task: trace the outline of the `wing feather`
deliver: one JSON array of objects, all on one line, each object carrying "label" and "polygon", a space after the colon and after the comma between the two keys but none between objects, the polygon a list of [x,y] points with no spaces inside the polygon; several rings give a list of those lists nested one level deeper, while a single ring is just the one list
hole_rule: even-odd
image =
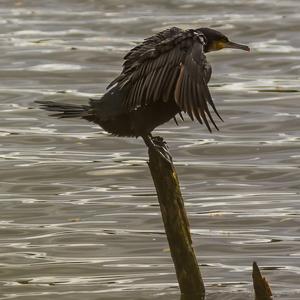
[{"label": "wing feather", "polygon": [[[219,118],[220,116],[215,107],[208,88],[207,83],[210,77],[211,69],[206,60],[203,49],[203,44],[195,39],[193,44],[190,48],[181,67],[181,71],[177,81],[175,93],[175,101],[182,110],[188,113],[192,120],[194,116],[200,123],[203,121],[210,132],[211,129],[208,118],[217,130],[218,128],[209,110],[208,105],[209,104]],[[187,89],[193,91],[189,93],[180,91]]]},{"label": "wing feather", "polygon": [[[165,93],[163,97],[163,101],[166,102],[170,99],[174,98],[175,97],[176,99],[176,91],[177,83],[177,79],[180,75],[180,68],[179,66],[175,68],[176,69],[170,68],[170,77],[166,79],[165,89],[166,87]],[[182,116],[181,117],[182,119]]]},{"label": "wing feather", "polygon": [[[209,90],[206,84],[203,79],[202,84],[202,94],[204,95],[203,98],[207,100],[205,101],[204,102],[204,109],[206,114],[209,118],[211,122],[218,131],[219,129],[216,124],[212,116],[208,107],[207,103],[210,103],[210,99],[213,104]],[[218,111],[217,114],[219,117]]]},{"label": "wing feather", "polygon": [[194,110],[194,114],[199,123],[201,124],[203,123],[201,118],[199,114],[200,110],[199,109],[199,102],[198,104],[199,98],[197,96],[197,85],[191,81],[190,80],[191,97],[191,98],[196,100],[197,102],[196,104],[195,102]]},{"label": "wing feather", "polygon": [[157,76],[156,81],[156,86],[153,97],[154,101],[157,101],[161,100],[162,94],[163,89],[166,78],[166,76],[168,72],[168,68],[161,68]]},{"label": "wing feather", "polygon": [[170,29],[163,31],[147,39],[141,44],[132,49],[124,58],[123,71],[109,86],[116,85],[124,91],[124,104],[129,111],[148,105],[157,101],[174,101],[182,111],[186,112],[192,120],[196,119],[200,124],[204,123],[211,132],[210,121],[217,130],[218,128],[211,114],[208,106],[210,106],[217,116],[222,120],[214,104],[207,85],[211,74],[211,68],[206,59],[204,52],[205,39],[203,35],[194,30],[182,30],[175,27]]}]

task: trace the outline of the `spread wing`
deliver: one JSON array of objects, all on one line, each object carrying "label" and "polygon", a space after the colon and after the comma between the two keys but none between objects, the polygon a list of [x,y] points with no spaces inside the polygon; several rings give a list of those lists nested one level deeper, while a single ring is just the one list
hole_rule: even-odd
[{"label": "spread wing", "polygon": [[184,30],[174,27],[157,34],[147,39],[141,44],[132,49],[124,58],[123,71],[108,87],[116,85],[125,92],[124,104],[131,111],[158,101],[168,102],[169,101],[175,101],[179,108],[188,114],[192,120],[197,119],[201,124],[204,122],[208,129],[211,130],[208,118],[218,130],[209,110],[208,105],[212,107],[216,114],[220,117],[215,107],[207,85],[211,74],[211,68],[206,59],[204,52],[205,39],[203,35],[193,30]]}]

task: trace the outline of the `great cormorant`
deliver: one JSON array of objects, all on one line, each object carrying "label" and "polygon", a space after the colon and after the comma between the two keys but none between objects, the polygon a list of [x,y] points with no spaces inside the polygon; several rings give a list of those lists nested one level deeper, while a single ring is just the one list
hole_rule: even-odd
[{"label": "great cormorant", "polygon": [[172,27],[147,38],[143,42],[132,49],[125,55],[122,73],[108,85],[108,90],[101,99],[90,99],[89,105],[64,104],[51,101],[38,101],[43,109],[56,112],[53,116],[61,118],[68,118],[79,117],[95,123],[111,134],[118,136],[125,136],[142,137],[148,146],[155,146],[151,133],[155,128],[173,118],[177,122],[175,117],[178,113],[182,117],[181,112],[187,113],[191,119],[205,124],[209,131],[211,131],[211,124],[218,129],[209,109],[209,105],[216,115],[221,118],[214,104],[207,85],[211,76],[211,65],[207,62],[205,53],[226,48],[232,48],[250,51],[248,46],[231,42],[225,35],[215,30],[208,28],[191,29],[185,30],[176,27]]}]

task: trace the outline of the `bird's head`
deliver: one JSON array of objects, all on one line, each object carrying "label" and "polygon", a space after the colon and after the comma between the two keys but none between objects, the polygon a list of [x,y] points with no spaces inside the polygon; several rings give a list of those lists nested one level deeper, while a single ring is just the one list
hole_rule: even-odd
[{"label": "bird's head", "polygon": [[240,50],[250,51],[250,49],[248,46],[236,43],[230,41],[227,36],[226,36],[220,32],[213,29],[207,28],[200,28],[196,31],[203,33],[206,39],[205,52],[216,51],[225,48],[242,49]]}]

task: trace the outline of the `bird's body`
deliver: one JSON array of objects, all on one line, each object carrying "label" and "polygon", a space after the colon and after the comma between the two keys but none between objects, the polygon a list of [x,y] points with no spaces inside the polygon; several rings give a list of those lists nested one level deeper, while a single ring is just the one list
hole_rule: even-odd
[{"label": "bird's body", "polygon": [[216,115],[220,117],[213,103],[207,84],[211,76],[211,67],[206,59],[205,53],[210,51],[217,50],[227,47],[249,50],[247,46],[231,43],[226,36],[214,30],[207,28],[184,30],[174,27],[153,35],[142,43],[131,50],[124,58],[123,70],[119,76],[108,86],[108,90],[101,99],[91,99],[89,105],[83,105],[63,104],[50,101],[41,101],[42,108],[57,112],[53,115],[62,118],[79,117],[98,124],[105,130],[113,135],[122,136],[149,137],[156,127],[170,120],[183,111],[189,115],[192,120],[196,119],[211,131],[211,124],[218,128],[209,110],[209,105]]},{"label": "bird's body", "polygon": [[[146,106],[142,106],[136,109],[128,110],[124,105],[124,95],[123,90],[116,86],[110,90],[99,100],[91,100],[90,104],[94,113],[92,114],[98,117],[96,122],[106,131],[115,135],[122,136],[144,136],[150,133],[158,126],[168,121],[181,111],[178,108],[174,101],[168,102],[158,101]],[[115,103],[112,106],[111,102]]]}]

